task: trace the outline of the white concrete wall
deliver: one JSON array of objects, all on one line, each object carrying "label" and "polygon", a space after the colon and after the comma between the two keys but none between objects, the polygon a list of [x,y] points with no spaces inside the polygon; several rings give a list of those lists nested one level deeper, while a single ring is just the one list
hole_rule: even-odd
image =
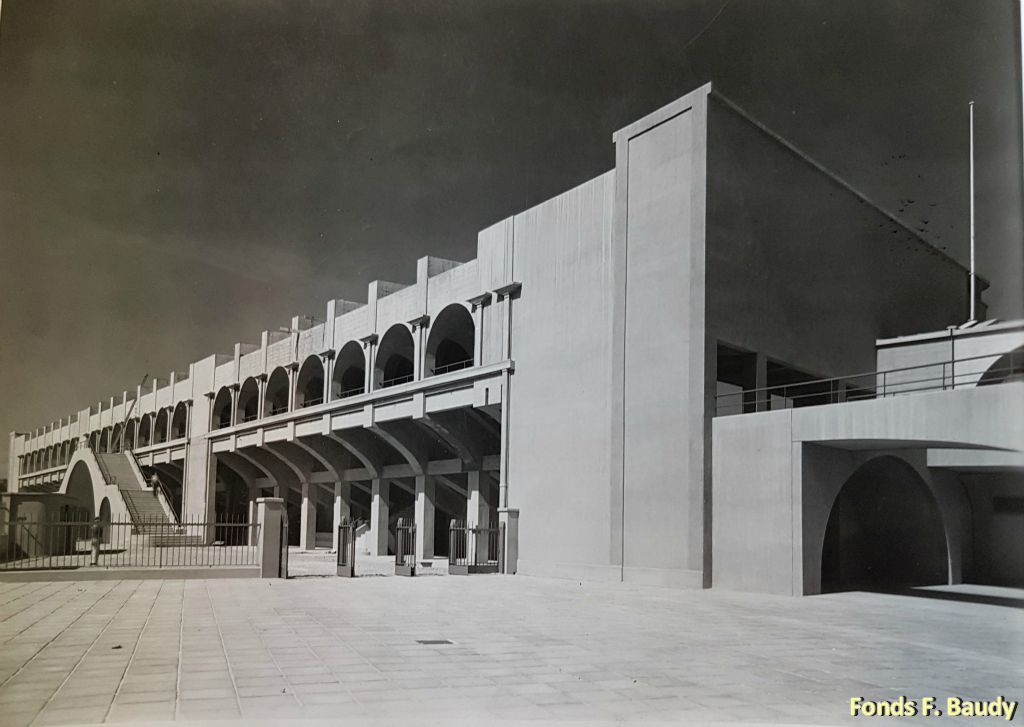
[{"label": "white concrete wall", "polygon": [[519,508],[519,569],[520,573],[598,579],[618,579],[619,571],[610,561],[607,437],[608,433],[611,359],[609,283],[614,176],[610,172],[513,218],[508,227],[514,227],[514,277],[522,283],[522,296],[513,302],[513,357],[517,366],[510,385],[510,422],[509,507]]}]

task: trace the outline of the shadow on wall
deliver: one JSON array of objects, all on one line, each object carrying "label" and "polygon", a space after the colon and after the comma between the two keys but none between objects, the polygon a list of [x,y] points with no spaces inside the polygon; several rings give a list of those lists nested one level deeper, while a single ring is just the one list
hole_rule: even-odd
[{"label": "shadow on wall", "polygon": [[884,456],[865,463],[843,485],[832,508],[826,530],[822,560],[822,593],[854,590],[895,591],[911,587],[946,584],[948,579],[948,552],[940,511],[930,491],[911,465],[896,457]]}]

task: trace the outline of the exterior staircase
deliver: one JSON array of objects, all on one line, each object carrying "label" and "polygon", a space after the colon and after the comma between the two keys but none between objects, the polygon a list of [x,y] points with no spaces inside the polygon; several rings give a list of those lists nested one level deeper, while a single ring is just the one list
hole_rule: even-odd
[{"label": "exterior staircase", "polygon": [[108,484],[117,486],[136,531],[145,534],[150,534],[163,538],[172,537],[170,525],[177,525],[168,516],[168,511],[173,512],[157,488],[149,486],[144,480],[140,471],[133,461],[131,453],[95,453],[101,471]]}]

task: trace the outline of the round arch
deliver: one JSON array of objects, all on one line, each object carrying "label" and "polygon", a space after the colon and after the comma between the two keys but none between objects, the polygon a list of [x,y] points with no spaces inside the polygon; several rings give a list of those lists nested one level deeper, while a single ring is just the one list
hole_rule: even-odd
[{"label": "round arch", "polygon": [[475,324],[471,314],[466,306],[457,303],[445,307],[432,321],[425,354],[425,364],[428,375],[436,375],[474,366]]},{"label": "round arch", "polygon": [[295,404],[297,408],[312,406],[324,402],[324,382],[325,374],[323,362],[318,355],[309,355],[302,364],[297,375]]},{"label": "round arch", "polygon": [[821,593],[854,590],[894,590],[918,586],[948,583],[949,554],[942,514],[928,486],[911,464],[898,457],[886,455],[865,462],[847,478],[832,503],[822,545]]},{"label": "round arch", "polygon": [[99,451],[107,454],[110,450],[110,439],[111,429],[108,427],[101,430],[99,441]]},{"label": "round arch", "polygon": [[409,328],[403,324],[396,324],[389,328],[381,339],[377,351],[374,369],[374,382],[375,388],[384,388],[412,381],[414,377],[414,366],[415,348],[413,339]]},{"label": "round arch", "polygon": [[64,494],[75,500],[78,506],[87,509],[91,518],[96,512],[96,489],[87,463],[81,460],[73,467],[68,477]]},{"label": "round arch", "polygon": [[252,377],[248,377],[241,385],[236,406],[236,421],[240,423],[253,421],[258,418],[259,410],[259,385],[257,380]]},{"label": "round arch", "polygon": [[221,387],[214,399],[211,412],[212,418],[212,422],[211,429],[219,429],[231,426],[232,418],[232,397],[231,390],[227,387]]},{"label": "round arch", "polygon": [[125,425],[124,443],[126,449],[133,449],[137,447],[136,439],[136,435],[138,427],[138,420],[133,418],[127,421]]},{"label": "round arch", "polygon": [[264,402],[264,417],[287,412],[289,408],[289,394],[290,380],[287,372],[282,366],[273,370],[267,381]]},{"label": "round arch", "polygon": [[111,431],[110,450],[112,452],[119,452],[123,450],[122,429],[122,425],[119,423],[113,426]]},{"label": "round arch", "polygon": [[168,431],[168,410],[162,407],[158,412],[155,418],[154,428],[152,434],[152,440],[153,444],[159,444],[167,441]]},{"label": "round arch", "polygon": [[354,341],[349,341],[341,348],[336,356],[332,380],[332,400],[361,394],[365,393],[365,355],[361,343]]},{"label": "round arch", "polygon": [[1001,356],[992,363],[978,381],[978,386],[991,385],[1008,382],[1024,380],[1024,345]]},{"label": "round arch", "polygon": [[183,400],[175,406],[171,419],[171,439],[175,440],[187,437],[188,413],[188,406]]},{"label": "round arch", "polygon": [[149,446],[152,442],[151,421],[152,417],[148,414],[141,417],[138,427],[137,444],[138,447],[144,447]]},{"label": "round arch", "polygon": [[100,432],[95,431],[90,434],[89,439],[89,444],[91,449],[95,452],[99,452]]}]

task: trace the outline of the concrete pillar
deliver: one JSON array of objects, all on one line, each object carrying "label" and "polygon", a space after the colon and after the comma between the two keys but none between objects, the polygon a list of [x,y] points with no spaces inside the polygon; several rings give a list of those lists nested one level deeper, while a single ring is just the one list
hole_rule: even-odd
[{"label": "concrete pillar", "polygon": [[290,412],[295,410],[297,379],[297,369],[291,366],[288,370],[289,381],[288,404],[287,403],[288,411]]},{"label": "concrete pillar", "polygon": [[275,578],[280,577],[282,542],[282,521],[286,517],[284,500],[280,498],[257,498],[257,521],[259,525],[258,548],[261,578]]},{"label": "concrete pillar", "polygon": [[416,544],[416,554],[418,563],[433,558],[434,552],[434,529],[436,484],[432,476],[420,475],[416,477],[415,502]]},{"label": "concrete pillar", "polygon": [[418,322],[413,324],[412,331],[414,346],[414,362],[413,381],[419,381],[426,377],[425,366],[425,334],[426,328],[423,322]]},{"label": "concrete pillar", "polygon": [[315,549],[316,527],[316,504],[310,493],[311,484],[304,481],[301,485],[301,497],[299,550],[310,551]]},{"label": "concrete pillar", "polygon": [[341,481],[335,483],[334,488],[332,544],[332,548],[336,553],[338,546],[338,529],[343,520],[347,520],[351,521],[351,483]]},{"label": "concrete pillar", "polygon": [[[490,513],[492,504],[489,500],[488,495],[489,488],[482,472],[467,472],[468,490],[466,520],[468,528],[476,527],[485,528],[490,526]],[[467,548],[474,547],[478,564],[485,562],[488,558],[488,537],[481,537],[476,539],[476,545],[467,544]]]},{"label": "concrete pillar", "polygon": [[498,512],[499,522],[504,528],[503,562],[498,565],[502,573],[513,574],[517,573],[518,549],[518,529],[519,509],[500,508]]},{"label": "concrete pillar", "polygon": [[371,507],[369,547],[370,555],[388,555],[389,515],[389,494],[390,484],[387,480],[373,479],[371,483]]},{"label": "concrete pillar", "polygon": [[258,394],[257,419],[263,419],[265,415],[265,399],[267,380],[265,376],[261,376],[258,380]]},{"label": "concrete pillar", "polygon": [[324,384],[322,397],[322,401],[326,403],[330,401],[331,397],[332,384],[334,364],[334,355],[332,351],[330,354],[324,354],[322,358],[324,370]]},{"label": "concrete pillar", "polygon": [[376,346],[374,341],[368,341],[365,345],[365,368],[364,393],[371,393],[374,389],[374,375],[376,351]]},{"label": "concrete pillar", "polygon": [[[257,501],[259,493],[257,488],[250,485],[249,489],[248,522],[252,524],[258,523],[258,514]],[[249,546],[253,546],[258,545],[257,528],[250,528]]]}]

